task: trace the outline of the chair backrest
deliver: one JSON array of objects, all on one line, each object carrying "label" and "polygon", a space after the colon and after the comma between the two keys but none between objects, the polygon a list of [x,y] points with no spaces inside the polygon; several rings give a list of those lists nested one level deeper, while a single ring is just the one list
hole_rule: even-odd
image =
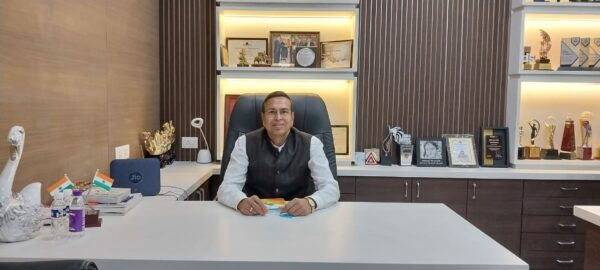
[{"label": "chair backrest", "polygon": [[[337,180],[337,173],[336,160],[329,116],[324,102],[321,97],[315,94],[289,94],[292,101],[292,109],[294,113],[294,127],[302,131],[310,134],[320,139],[324,146],[324,151],[329,163],[333,175]],[[221,162],[221,176],[224,177],[235,142],[239,136],[262,127],[261,113],[262,109],[262,104],[267,94],[244,94],[238,98],[232,111],[226,136],[224,146]]]}]

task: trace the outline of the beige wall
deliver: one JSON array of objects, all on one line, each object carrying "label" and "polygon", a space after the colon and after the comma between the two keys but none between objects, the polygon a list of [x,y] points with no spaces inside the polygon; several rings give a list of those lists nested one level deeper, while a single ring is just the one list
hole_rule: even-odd
[{"label": "beige wall", "polygon": [[108,172],[108,164],[114,157],[114,146],[130,144],[132,156],[140,156],[139,132],[159,128],[159,9],[158,0],[66,0],[62,1],[32,0],[1,0],[0,5],[0,171],[8,157],[7,133],[12,125],[21,125],[27,130],[24,152],[12,191],[17,191],[30,182],[39,181],[43,183],[43,200],[48,203],[49,197],[45,189],[65,173],[73,180],[90,180],[96,168]]}]

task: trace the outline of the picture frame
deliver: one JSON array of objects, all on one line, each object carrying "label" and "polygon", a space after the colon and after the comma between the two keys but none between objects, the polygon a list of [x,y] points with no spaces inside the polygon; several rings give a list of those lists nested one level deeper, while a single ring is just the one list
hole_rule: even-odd
[{"label": "picture frame", "polygon": [[477,152],[475,147],[475,143],[474,136],[470,134],[446,134],[442,136],[444,138],[447,149],[449,165],[451,167],[479,167],[478,164]]},{"label": "picture frame", "polygon": [[224,105],[224,133],[223,131],[224,136],[227,136],[228,127],[230,118],[234,107],[236,102],[240,95],[235,95],[227,94],[226,96],[225,94]]},{"label": "picture frame", "polygon": [[268,38],[238,38],[232,37],[230,38],[226,38],[227,60],[227,65],[231,67],[237,67],[239,63],[240,50],[245,49],[246,51],[246,60],[251,66],[253,59],[257,56],[259,52],[266,53],[268,52]]},{"label": "picture frame", "polygon": [[221,66],[223,67],[227,67],[228,65],[228,51],[226,46],[225,45],[221,45],[220,48],[220,56]]},{"label": "picture frame", "polygon": [[447,159],[445,141],[441,138],[418,138],[415,145],[416,151],[416,166],[421,167],[447,167]]},{"label": "picture frame", "polygon": [[321,68],[352,68],[353,60],[353,40],[339,40],[337,41],[321,42],[321,46],[320,50],[321,54]]},{"label": "picture frame", "polygon": [[480,167],[493,167],[504,168],[509,167],[509,146],[510,148],[509,139],[509,131],[507,127],[482,127],[480,131],[479,155]]},{"label": "picture frame", "polygon": [[269,36],[270,44],[269,42],[270,49],[269,50],[272,61],[272,66],[277,67],[289,67],[312,68],[320,67],[320,51],[319,44],[320,32],[282,31],[271,31]]},{"label": "picture frame", "polygon": [[331,125],[332,135],[334,144],[335,154],[338,155],[348,155],[349,153],[349,126],[347,125]]}]

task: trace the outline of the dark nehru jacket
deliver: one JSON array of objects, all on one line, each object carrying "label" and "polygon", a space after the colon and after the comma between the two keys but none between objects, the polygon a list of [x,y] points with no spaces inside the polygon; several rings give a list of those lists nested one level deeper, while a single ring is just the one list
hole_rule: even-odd
[{"label": "dark nehru jacket", "polygon": [[315,188],[308,165],[310,157],[311,139],[312,135],[300,131],[294,128],[292,128],[280,153],[277,148],[273,146],[264,128],[259,129],[246,134],[246,151],[249,162],[246,181],[243,191],[248,197],[255,195],[261,198],[273,198],[282,197],[286,200],[308,196],[315,192]]}]

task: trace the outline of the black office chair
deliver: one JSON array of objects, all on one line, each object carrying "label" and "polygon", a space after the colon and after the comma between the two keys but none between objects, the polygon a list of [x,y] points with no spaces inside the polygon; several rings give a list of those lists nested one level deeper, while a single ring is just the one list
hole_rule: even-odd
[{"label": "black office chair", "polygon": [[45,261],[23,262],[0,262],[0,269],[5,270],[98,270],[96,264],[90,261],[82,260],[59,260],[55,261]]},{"label": "black office chair", "polygon": [[[324,102],[321,97],[315,94],[289,94],[292,101],[292,109],[294,113],[294,127],[302,131],[310,134],[320,139],[324,146],[324,151],[329,163],[333,175],[337,180],[337,173],[336,160],[329,116]],[[224,148],[221,163],[221,176],[222,178],[225,174],[235,142],[239,136],[262,127],[261,115],[262,107],[266,94],[244,94],[238,98],[232,112],[224,144]]]}]

